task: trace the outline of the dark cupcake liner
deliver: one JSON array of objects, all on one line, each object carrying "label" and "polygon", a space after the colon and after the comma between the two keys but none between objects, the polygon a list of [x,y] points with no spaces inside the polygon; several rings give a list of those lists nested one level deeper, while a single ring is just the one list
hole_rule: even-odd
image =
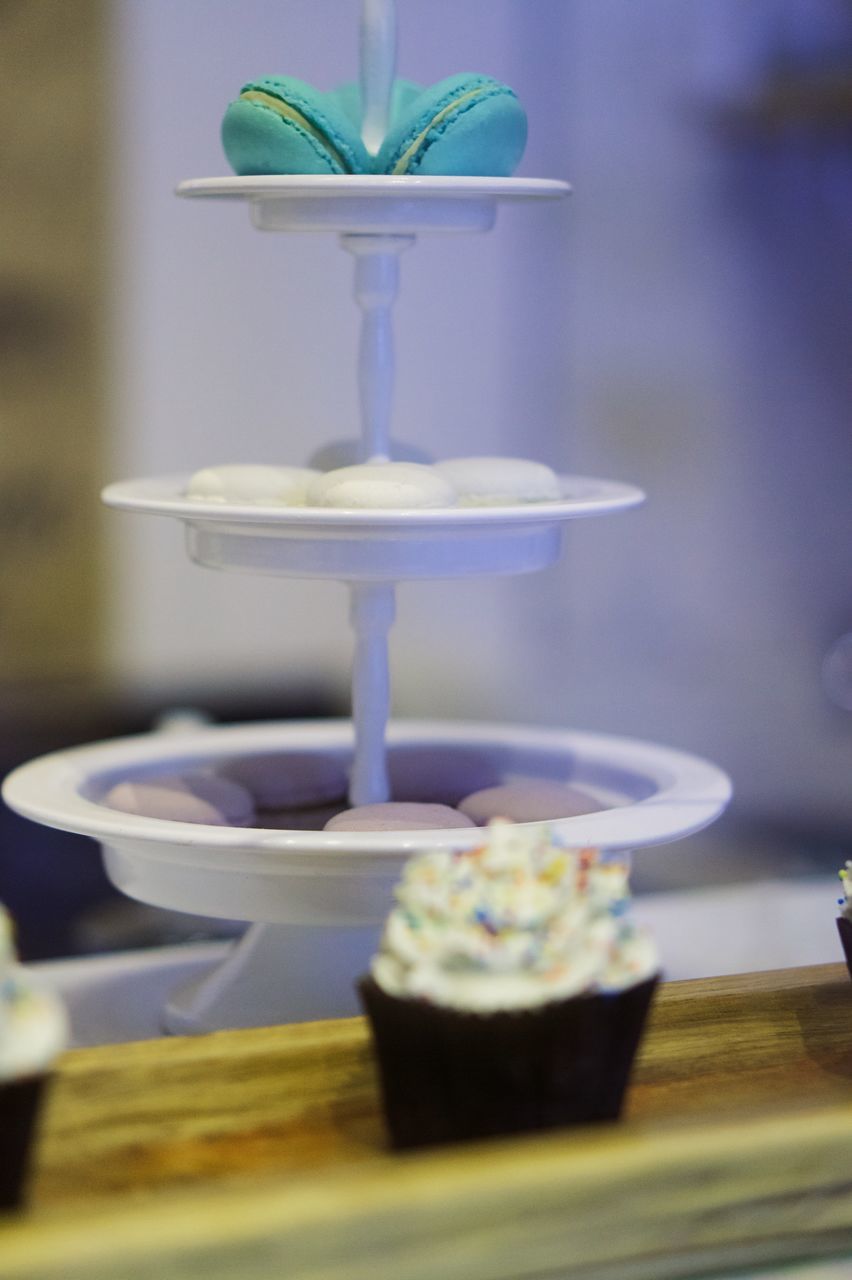
[{"label": "dark cupcake liner", "polygon": [[620,992],[577,996],[528,1010],[479,1014],[438,1007],[427,1002],[388,995],[368,976],[357,985],[372,1030],[386,1117],[393,1146],[398,1149],[491,1137],[616,1119],[620,1115],[626,1088],[658,979],[658,975]]},{"label": "dark cupcake liner", "polygon": [[38,1117],[48,1078],[44,1075],[0,1083],[0,1211],[14,1209],[23,1203]]},{"label": "dark cupcake liner", "polygon": [[837,927],[844,953],[848,970],[851,978],[852,976],[852,921],[842,916],[837,918]]}]

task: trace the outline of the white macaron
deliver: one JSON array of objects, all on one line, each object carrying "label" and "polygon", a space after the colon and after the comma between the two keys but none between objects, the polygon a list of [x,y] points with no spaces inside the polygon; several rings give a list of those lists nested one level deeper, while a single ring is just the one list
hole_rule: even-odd
[{"label": "white macaron", "polygon": [[559,479],[551,468],[539,462],[509,457],[483,456],[450,459],[435,464],[435,469],[452,484],[457,493],[459,505],[487,505],[509,503],[523,503],[558,500],[562,495]]},{"label": "white macaron", "polygon": [[435,467],[405,462],[377,462],[339,468],[322,474],[310,484],[306,502],[312,506],[359,509],[399,509],[452,507],[456,502],[456,494],[452,485]]},{"label": "white macaron", "polygon": [[274,466],[257,464],[236,464],[205,468],[195,473],[188,482],[185,496],[196,501],[242,505],[261,505],[292,506],[304,505],[308,487],[319,473],[310,468]]}]

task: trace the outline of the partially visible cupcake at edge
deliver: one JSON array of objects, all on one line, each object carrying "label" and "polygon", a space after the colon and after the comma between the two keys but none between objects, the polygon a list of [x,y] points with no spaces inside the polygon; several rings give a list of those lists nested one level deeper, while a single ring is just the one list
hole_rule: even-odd
[{"label": "partially visible cupcake at edge", "polygon": [[67,1045],[68,1025],[64,1009],[58,998],[17,963],[11,918],[0,905],[0,1211],[16,1208],[23,1202],[27,1173],[30,1167],[39,1114],[53,1062]]},{"label": "partially visible cupcake at edge", "polygon": [[842,895],[838,899],[840,913],[837,918],[837,926],[849,973],[852,978],[852,861],[847,861],[844,868],[840,870],[839,875],[842,887]]},{"label": "partially visible cupcake at edge", "polygon": [[399,1149],[617,1119],[659,975],[658,955],[650,937],[630,922],[627,866],[622,862],[602,860],[594,850],[567,850],[554,843],[547,828],[527,829],[500,819],[489,824],[482,847],[458,852],[440,850],[416,856],[406,864],[371,972],[358,985],[372,1031],[391,1143]]}]

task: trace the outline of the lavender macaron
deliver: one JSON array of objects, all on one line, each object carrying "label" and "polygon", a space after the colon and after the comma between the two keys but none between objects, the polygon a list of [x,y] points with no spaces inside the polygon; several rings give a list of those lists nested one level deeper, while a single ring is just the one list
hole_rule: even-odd
[{"label": "lavender macaron", "polygon": [[103,798],[102,803],[108,807],[128,814],[164,820],[220,826],[252,826],[255,819],[255,807],[250,792],[237,782],[202,771],[187,771],[186,773],[155,776],[123,781],[113,786]]},{"label": "lavender macaron", "polygon": [[318,752],[270,752],[236,757],[219,766],[218,772],[222,777],[238,784],[249,792],[258,808],[262,810],[277,810],[314,808],[345,801],[348,781],[345,769],[336,757]]},{"label": "lavender macaron", "polygon": [[600,811],[604,806],[590,794],[568,783],[552,780],[531,778],[485,789],[472,793],[459,802],[458,808],[477,825],[485,825],[494,818],[504,818],[516,822],[550,821],[574,817]]},{"label": "lavender macaron", "polygon": [[360,831],[373,832],[392,830],[433,830],[471,827],[475,825],[471,819],[457,810],[442,804],[393,801],[389,802],[364,805],[349,809],[330,819],[323,829],[330,832]]}]

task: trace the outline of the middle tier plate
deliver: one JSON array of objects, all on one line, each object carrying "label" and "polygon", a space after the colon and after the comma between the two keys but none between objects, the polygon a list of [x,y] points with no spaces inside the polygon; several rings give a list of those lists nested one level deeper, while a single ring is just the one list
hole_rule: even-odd
[{"label": "middle tier plate", "polygon": [[104,489],[103,501],[112,508],[143,514],[173,516],[185,524],[188,554],[196,563],[213,568],[295,577],[359,581],[388,581],[524,573],[544,568],[558,560],[564,524],[569,520],[627,509],[640,504],[646,495],[633,485],[579,476],[560,476],[562,498],[554,501],[474,507],[369,510],[224,504],[191,500],[184,496],[189,476],[180,475],[117,482]]},{"label": "middle tier plate", "polygon": [[[3,782],[3,800],[18,813],[49,826],[90,836],[103,844],[108,875],[123,892],[152,904],[202,914],[271,923],[367,925],[383,919],[405,857],[426,848],[473,848],[483,839],[481,827],[370,832],[210,826],[128,814],[105,805],[102,799],[116,783],[200,769],[216,770],[229,761],[257,754],[319,753],[351,766],[354,743],[351,724],[345,719],[210,727],[182,735],[154,733],[57,752],[19,767]],[[710,824],[726,806],[732,789],[724,772],[704,760],[659,745],[605,735],[510,725],[404,721],[390,724],[387,739],[390,770],[398,798],[453,798],[451,794],[524,779],[555,780],[573,784],[606,806],[599,811],[546,823],[558,840],[574,847],[593,846],[606,850],[632,850],[681,838]]]}]

